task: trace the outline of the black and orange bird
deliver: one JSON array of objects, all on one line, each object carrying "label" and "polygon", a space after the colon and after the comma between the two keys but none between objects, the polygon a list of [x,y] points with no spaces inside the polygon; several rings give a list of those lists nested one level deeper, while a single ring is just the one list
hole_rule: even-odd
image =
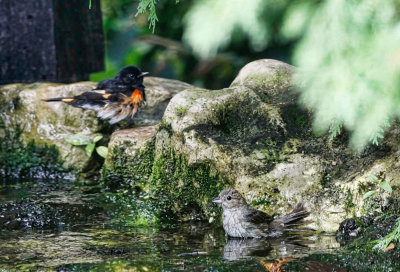
[{"label": "black and orange bird", "polygon": [[149,74],[146,72],[142,72],[137,66],[128,66],[121,69],[113,79],[106,80],[99,82],[96,88],[73,97],[62,97],[45,99],[46,102],[56,102],[60,101],[79,108],[92,110],[96,112],[99,118],[106,119],[112,124],[114,124],[130,116],[132,118],[136,113],[140,106],[146,101],[145,88],[143,84],[143,77]]}]

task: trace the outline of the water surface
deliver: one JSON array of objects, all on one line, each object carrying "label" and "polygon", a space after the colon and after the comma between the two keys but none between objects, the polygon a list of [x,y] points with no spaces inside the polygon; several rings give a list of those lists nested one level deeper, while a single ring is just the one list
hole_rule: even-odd
[{"label": "water surface", "polygon": [[79,185],[69,180],[38,180],[34,181],[4,180],[0,188],[0,271],[272,271],[282,263],[306,256],[314,252],[330,252],[338,246],[333,236],[328,235],[307,237],[287,237],[273,241],[253,239],[244,240],[236,239],[226,239],[223,230],[219,224],[211,224],[204,222],[197,222],[181,224],[173,228],[159,229],[152,227],[133,227],[118,219],[101,200],[101,192],[96,188]]}]

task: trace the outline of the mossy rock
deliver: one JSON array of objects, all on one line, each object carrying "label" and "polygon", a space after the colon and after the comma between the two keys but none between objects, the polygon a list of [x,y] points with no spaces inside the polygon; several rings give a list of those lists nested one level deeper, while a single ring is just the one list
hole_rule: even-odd
[{"label": "mossy rock", "polygon": [[[228,89],[210,90],[194,88],[180,92],[172,98],[158,127],[147,148],[141,151],[151,150],[152,155],[146,155],[145,163],[146,169],[138,180],[140,190],[154,200],[154,204],[163,213],[179,219],[214,217],[214,208],[210,202],[223,186],[233,186],[241,192],[247,200],[258,208],[273,214],[282,214],[291,210],[296,203],[302,200],[311,212],[312,227],[322,231],[334,231],[344,219],[368,213],[372,199],[365,202],[362,198],[364,193],[374,187],[368,178],[373,173],[381,179],[391,179],[394,187],[400,185],[400,178],[397,174],[399,149],[398,140],[398,130],[393,129],[383,143],[378,147],[370,147],[361,153],[355,155],[347,146],[346,132],[330,143],[327,136],[315,136],[312,131],[312,114],[298,105],[297,100],[298,96],[291,82],[292,74],[296,71],[289,65],[275,60],[259,60],[245,66]],[[121,156],[134,161],[136,157],[130,157],[131,152],[122,151]]]},{"label": "mossy rock", "polygon": [[[136,217],[134,220],[143,220],[148,219],[153,222],[172,223],[178,220],[204,219],[215,214],[216,208],[211,202],[213,196],[223,189],[223,183],[220,179],[218,173],[212,172],[209,166],[203,165],[189,167],[186,160],[183,156],[177,155],[166,144],[165,148],[158,146],[156,155],[156,130],[153,126],[117,131],[112,135],[109,147],[109,154],[102,172],[103,181],[106,187],[119,193],[119,197],[122,202],[129,202],[129,199],[123,200],[122,198],[139,198],[131,205],[139,205],[153,215]],[[128,188],[132,191],[131,195],[124,196]],[[157,137],[164,133],[159,130]]]},{"label": "mossy rock", "polygon": [[94,112],[81,110],[67,105],[63,103],[46,103],[41,100],[49,97],[72,96],[92,89],[96,84],[89,82],[78,83],[65,85],[49,83],[19,84],[4,85],[0,87],[0,118],[4,121],[4,130],[15,130],[18,128],[22,128],[21,140],[27,143],[33,140],[37,145],[54,145],[56,146],[65,162],[65,167],[72,166],[78,170],[82,170],[88,167],[90,160],[85,153],[83,148],[72,146],[64,140],[68,135],[81,133],[93,137],[102,130],[102,125],[95,116]]},{"label": "mossy rock", "polygon": [[[96,82],[82,82],[70,84],[40,83],[29,84],[12,84],[0,86],[0,119],[2,123],[2,129],[0,126],[0,137],[5,135],[5,130],[14,131],[18,128],[22,129],[21,139],[25,144],[33,140],[38,145],[55,145],[64,161],[64,167],[71,166],[81,172],[88,172],[99,164],[94,160],[87,156],[84,148],[71,145],[64,140],[70,135],[77,134],[88,135],[91,139],[100,134],[108,134],[112,127],[105,121],[99,120],[93,111],[76,108],[63,103],[47,103],[41,100],[52,97],[74,96],[90,90],[96,86]],[[153,125],[159,123],[170,99],[182,90],[192,88],[189,84],[173,80],[150,77],[145,79],[147,103],[135,117],[135,125]]]}]

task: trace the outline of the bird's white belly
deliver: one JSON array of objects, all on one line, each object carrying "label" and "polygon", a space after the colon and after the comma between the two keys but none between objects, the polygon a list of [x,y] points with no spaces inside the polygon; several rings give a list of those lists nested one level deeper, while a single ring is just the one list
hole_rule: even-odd
[{"label": "bird's white belly", "polygon": [[228,236],[235,237],[244,238],[248,236],[243,224],[243,220],[241,212],[237,212],[225,211],[223,213],[222,219],[223,223],[223,227]]}]

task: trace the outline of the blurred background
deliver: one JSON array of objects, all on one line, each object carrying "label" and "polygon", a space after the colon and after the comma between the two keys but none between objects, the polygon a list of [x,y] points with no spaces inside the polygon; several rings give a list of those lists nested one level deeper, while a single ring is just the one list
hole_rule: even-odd
[{"label": "blurred background", "polygon": [[137,65],[154,76],[178,79],[202,87],[213,89],[227,88],[241,68],[250,61],[263,58],[272,58],[298,66],[297,86],[301,94],[301,103],[315,112],[315,131],[323,132],[330,131],[332,136],[340,134],[343,128],[351,133],[350,145],[356,149],[361,149],[369,143],[378,144],[387,128],[400,114],[400,16],[400,0],[337,0],[333,1],[307,0],[142,0],[102,0],[103,23],[106,40],[106,72],[91,74],[91,80],[97,81],[114,76],[121,67],[132,64]]},{"label": "blurred background", "polygon": [[[178,79],[198,86],[213,89],[228,87],[241,68],[250,61],[262,58],[272,58],[282,60],[290,63],[294,44],[298,41],[304,30],[304,26],[300,26],[295,30],[286,25],[287,18],[283,17],[293,8],[292,1],[268,1],[264,0],[238,1],[225,0],[211,1],[182,0],[177,3],[173,0],[162,0],[157,2],[156,9],[158,20],[155,25],[153,34],[153,26],[149,25],[148,19],[151,14],[148,9],[144,14],[137,14],[139,1],[127,0],[102,0],[103,23],[106,40],[106,72],[93,74],[90,79],[97,81],[113,76],[120,68],[126,65],[135,64],[155,76]],[[308,6],[300,5],[299,9],[302,14],[295,16],[306,16],[295,20],[308,19],[309,5],[313,5],[319,1],[302,1]]]}]

